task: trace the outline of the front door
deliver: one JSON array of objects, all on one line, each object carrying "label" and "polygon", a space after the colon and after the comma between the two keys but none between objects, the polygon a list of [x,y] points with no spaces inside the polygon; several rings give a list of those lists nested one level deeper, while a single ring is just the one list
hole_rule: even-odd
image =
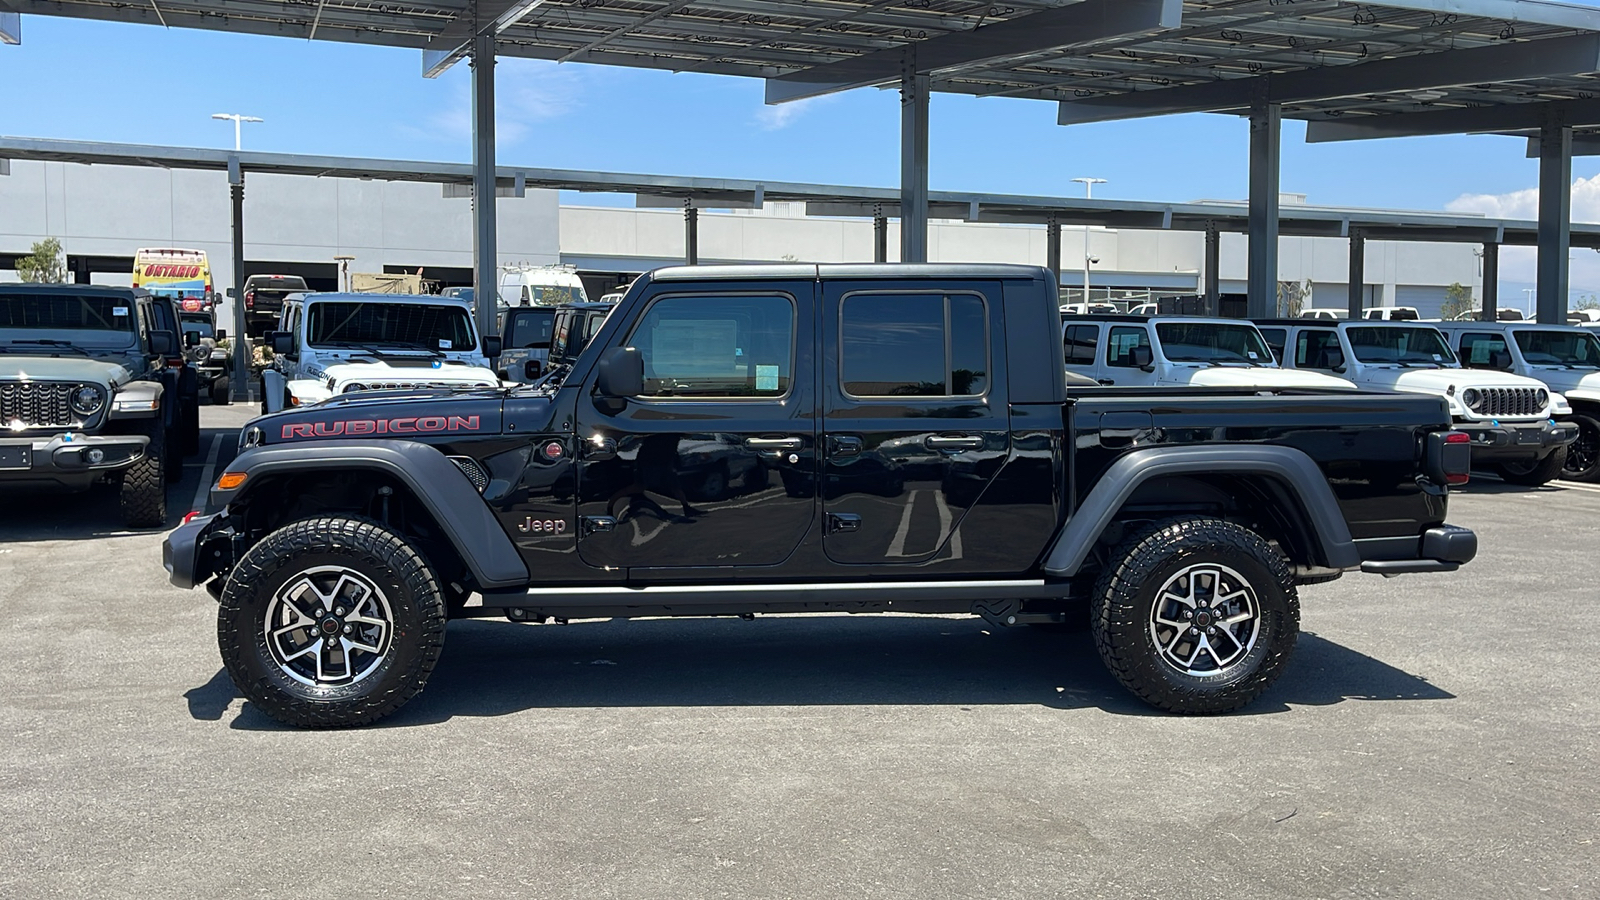
[{"label": "front door", "polygon": [[578,400],[580,556],[587,564],[634,569],[703,566],[774,567],[789,558],[815,520],[815,282],[798,280],[793,283],[676,287],[669,282],[655,284],[630,330],[608,339],[608,345],[636,347],[644,361],[644,396],[623,401],[595,397],[587,388]]},{"label": "front door", "polygon": [[902,564],[961,558],[964,551],[960,530],[1007,459],[1010,449],[1001,288],[997,282],[970,282],[888,289],[880,282],[828,282],[823,289],[823,502],[826,555],[835,562],[854,564]]}]

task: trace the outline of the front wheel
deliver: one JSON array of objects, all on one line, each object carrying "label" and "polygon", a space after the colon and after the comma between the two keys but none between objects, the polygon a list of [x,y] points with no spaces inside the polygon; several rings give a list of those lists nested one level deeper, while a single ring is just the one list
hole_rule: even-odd
[{"label": "front wheel", "polygon": [[1505,481],[1516,485],[1536,487],[1541,486],[1562,475],[1568,454],[1568,447],[1558,447],[1543,458],[1530,460],[1505,461],[1496,464],[1496,470]]},{"label": "front wheel", "polygon": [[[132,528],[164,527],[166,520],[166,481],[163,460],[165,442],[157,437],[151,440],[144,455],[121,473],[119,488],[119,508],[123,525]],[[162,432],[158,424],[154,433],[159,436]]]},{"label": "front wheel", "polygon": [[1185,714],[1222,713],[1245,706],[1264,691],[1282,674],[1298,638],[1299,603],[1286,559],[1260,536],[1236,524],[1216,519],[1185,518],[1167,521],[1124,542],[1096,584],[1090,625],[1101,657],[1114,676],[1141,700],[1160,709]]},{"label": "front wheel", "polygon": [[218,640],[223,663],[241,692],[275,720],[298,727],[344,727],[368,724],[394,712],[422,690],[441,653],[447,614],[441,585],[421,555],[401,536],[376,523],[353,518],[323,517],[291,523],[271,533],[247,553],[227,580],[218,612]]},{"label": "front wheel", "polygon": [[210,400],[213,405],[230,405],[232,396],[231,378],[222,377],[213,381],[210,391]]},{"label": "front wheel", "polygon": [[1591,416],[1579,414],[1571,417],[1570,421],[1579,427],[1579,437],[1568,447],[1561,475],[1565,479],[1587,482],[1600,482],[1600,421]]}]

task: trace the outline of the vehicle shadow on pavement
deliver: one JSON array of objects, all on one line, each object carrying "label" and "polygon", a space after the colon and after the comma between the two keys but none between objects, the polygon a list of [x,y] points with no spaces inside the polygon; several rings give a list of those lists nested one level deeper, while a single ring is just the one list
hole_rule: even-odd
[{"label": "vehicle shadow on pavement", "polygon": [[[1098,708],[1117,715],[1162,715],[1133,698],[1104,669],[1088,633],[1050,634],[1026,628],[997,630],[977,619],[855,618],[766,618],[751,622],[716,620],[615,621],[537,626],[481,621],[452,622],[442,658],[424,693],[377,728],[438,724],[458,716],[493,717],[544,708],[1027,704],[1060,709]],[[1295,706],[1334,704],[1348,700],[1442,700],[1455,696],[1414,675],[1311,633],[1304,633],[1287,672],[1270,691],[1239,714],[1278,713]],[[224,672],[187,693],[192,716],[219,721],[238,694]],[[282,728],[248,703],[230,726],[243,729]]]},{"label": "vehicle shadow on pavement", "polygon": [[175,528],[192,508],[213,440],[220,436],[218,459],[213,471],[213,478],[235,454],[238,429],[201,429],[200,453],[186,457],[182,479],[167,486],[167,517],[165,525],[157,529],[128,529],[121,524],[118,489],[110,485],[97,485],[84,492],[68,493],[43,491],[7,494],[5,503],[0,505],[0,543],[36,540],[87,540],[115,536],[159,533]]}]

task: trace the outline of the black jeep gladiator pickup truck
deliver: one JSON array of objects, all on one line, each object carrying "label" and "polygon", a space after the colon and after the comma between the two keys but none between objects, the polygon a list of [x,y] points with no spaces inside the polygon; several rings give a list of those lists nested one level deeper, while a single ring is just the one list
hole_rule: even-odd
[{"label": "black jeep gladiator pickup truck", "polygon": [[300,726],[362,725],[395,711],[421,690],[441,652],[447,617],[503,615],[513,620],[812,612],[971,613],[1000,625],[1061,625],[1085,611],[1104,663],[1130,691],[1159,709],[1208,714],[1244,706],[1278,678],[1298,638],[1297,586],[1357,570],[1385,574],[1452,571],[1477,552],[1474,533],[1444,524],[1449,484],[1465,481],[1470,457],[1439,397],[1190,388],[1066,388],[1054,278],[1044,268],[983,265],[797,265],[663,268],[638,280],[569,370],[537,385],[443,391],[369,393],[257,418],[241,432],[241,450],[212,489],[209,514],[195,514],[164,543],[165,564],[178,587],[206,584],[219,601],[220,655],[237,686],[273,718]]}]

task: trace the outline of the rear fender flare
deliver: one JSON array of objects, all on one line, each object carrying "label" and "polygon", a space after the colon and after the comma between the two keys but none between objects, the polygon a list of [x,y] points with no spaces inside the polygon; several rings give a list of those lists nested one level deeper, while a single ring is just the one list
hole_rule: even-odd
[{"label": "rear fender flare", "polygon": [[243,473],[248,477],[240,487],[232,490],[211,489],[211,509],[219,509],[243,497],[270,475],[291,475],[317,471],[361,469],[380,472],[405,485],[435,519],[482,589],[522,587],[528,583],[528,568],[488,504],[450,460],[432,446],[412,441],[366,442],[329,440],[296,445],[268,445],[243,452],[227,468],[228,473]]},{"label": "rear fender flare", "polygon": [[1069,578],[1077,575],[1094,546],[1138,488],[1154,478],[1188,475],[1226,475],[1269,478],[1298,502],[1312,532],[1312,546],[1320,551],[1319,564],[1342,570],[1358,567],[1362,561],[1342,512],[1323,472],[1307,454],[1295,448],[1272,445],[1231,445],[1151,448],[1129,452],[1111,465],[1059,533],[1046,555],[1043,570],[1052,577]]}]

